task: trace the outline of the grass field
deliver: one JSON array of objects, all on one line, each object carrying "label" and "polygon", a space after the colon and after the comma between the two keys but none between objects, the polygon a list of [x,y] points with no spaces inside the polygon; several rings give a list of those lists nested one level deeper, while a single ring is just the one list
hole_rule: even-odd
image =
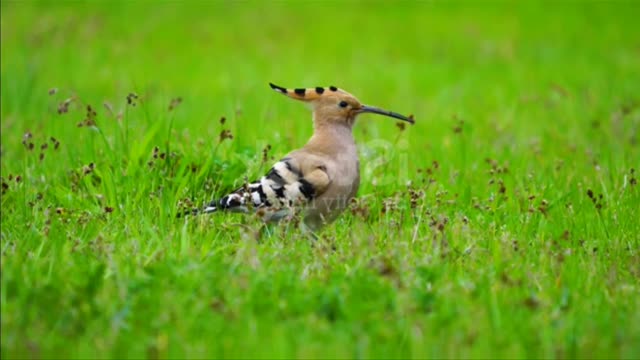
[{"label": "grass field", "polygon": [[[1,358],[356,357],[640,358],[640,57],[639,4],[619,2],[560,3],[430,2],[191,2],[87,2],[45,3],[2,1],[1,13],[1,226]],[[366,102],[416,117],[417,124],[402,129],[391,119],[370,115],[360,117],[354,132],[361,154],[362,183],[357,204],[322,232],[315,245],[292,227],[272,227],[262,232],[258,219],[235,214],[175,219],[178,209],[201,204],[263,173],[281,156],[304,143],[312,133],[309,109],[268,89],[268,81],[288,87],[339,86]]]}]

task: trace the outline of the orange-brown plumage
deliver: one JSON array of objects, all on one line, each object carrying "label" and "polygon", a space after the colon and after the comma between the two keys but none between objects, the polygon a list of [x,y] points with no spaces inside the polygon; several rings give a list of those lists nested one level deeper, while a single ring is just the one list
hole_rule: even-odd
[{"label": "orange-brown plumage", "polygon": [[294,99],[310,103],[313,110],[314,134],[302,148],[291,152],[274,165],[266,176],[210,204],[203,212],[210,212],[222,210],[243,211],[254,209],[267,221],[275,221],[297,210],[303,211],[305,225],[313,230],[317,230],[325,224],[331,221],[345,209],[358,190],[360,181],[358,154],[352,131],[357,115],[364,113],[375,113],[414,123],[413,116],[406,117],[397,113],[362,104],[357,98],[345,91],[334,86],[324,87],[287,89],[271,83],[271,88],[280,93]]}]

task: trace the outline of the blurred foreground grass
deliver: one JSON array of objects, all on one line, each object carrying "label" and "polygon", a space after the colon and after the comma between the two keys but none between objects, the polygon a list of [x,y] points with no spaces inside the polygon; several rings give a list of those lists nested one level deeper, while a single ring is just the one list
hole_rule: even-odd
[{"label": "blurred foreground grass", "polygon": [[[1,352],[3,358],[96,357],[534,357],[631,358],[640,356],[640,299],[639,209],[640,47],[636,19],[640,9],[637,3],[552,3],[230,2],[71,2],[4,2],[1,9],[1,167],[2,183]],[[268,81],[291,87],[338,85],[368,103],[415,115],[418,123],[403,130],[387,119],[371,116],[361,117],[354,133],[360,146],[363,178],[359,201],[312,246],[296,231],[282,226],[258,239],[259,224],[254,218],[223,214],[186,220],[174,218],[178,206],[201,203],[265,171],[273,160],[305,142],[311,131],[309,110],[270,91]]]}]

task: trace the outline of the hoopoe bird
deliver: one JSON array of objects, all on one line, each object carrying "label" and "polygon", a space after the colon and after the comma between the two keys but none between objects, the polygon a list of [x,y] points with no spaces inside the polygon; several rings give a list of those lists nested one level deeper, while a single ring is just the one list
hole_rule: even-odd
[{"label": "hoopoe bird", "polygon": [[248,183],[236,190],[210,203],[201,210],[194,210],[193,213],[211,213],[220,211],[247,212],[254,212],[266,222],[275,222],[295,213],[300,213],[303,218],[303,225],[313,231],[319,230],[322,226],[331,222],[347,207],[356,194],[360,183],[359,160],[352,130],[357,116],[364,113],[374,113],[413,123],[413,116],[406,116],[376,107],[362,104],[357,98],[345,91],[334,86],[324,87],[287,89],[270,83],[272,89],[290,98],[309,103],[313,110],[313,135],[303,147],[291,152],[275,163],[265,176],[256,181]]}]

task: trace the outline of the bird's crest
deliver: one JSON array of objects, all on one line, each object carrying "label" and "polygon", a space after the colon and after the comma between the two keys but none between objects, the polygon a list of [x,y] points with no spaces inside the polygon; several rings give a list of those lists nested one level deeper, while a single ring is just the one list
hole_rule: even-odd
[{"label": "bird's crest", "polygon": [[276,85],[272,83],[269,83],[270,87],[277,92],[278,92],[294,99],[305,101],[311,101],[319,99],[319,98],[334,95],[347,95],[352,96],[352,95],[343,90],[338,88],[334,86],[325,87],[305,88],[301,88],[289,89]]}]

